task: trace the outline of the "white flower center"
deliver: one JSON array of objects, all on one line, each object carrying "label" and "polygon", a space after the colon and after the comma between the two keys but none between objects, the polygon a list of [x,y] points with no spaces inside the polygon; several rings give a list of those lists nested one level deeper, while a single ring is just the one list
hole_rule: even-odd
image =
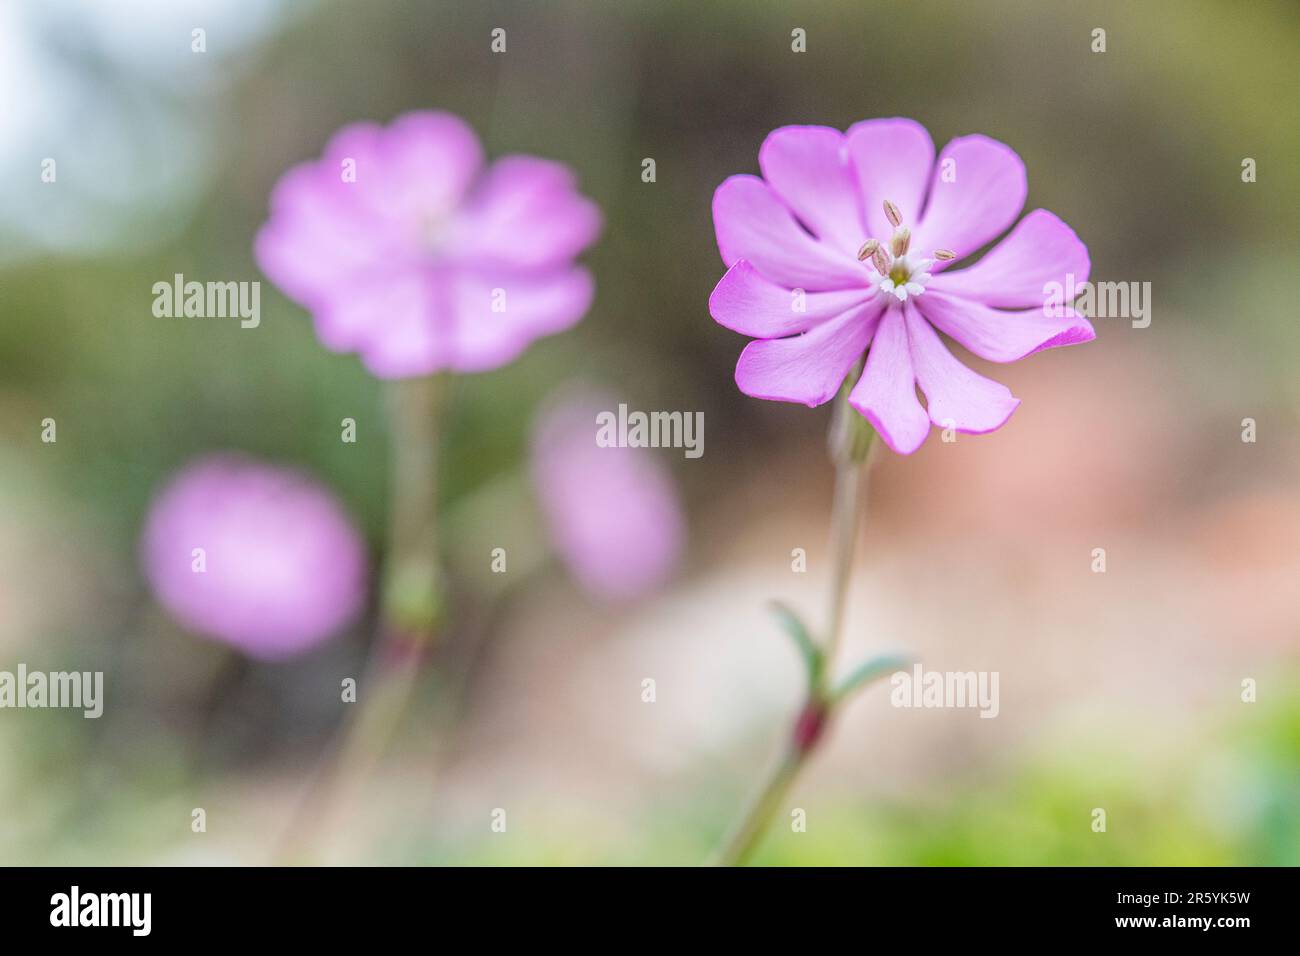
[{"label": "white flower center", "polygon": [[885,243],[873,238],[866,241],[859,252],[858,260],[868,260],[877,274],[871,278],[869,286],[904,303],[908,298],[922,295],[931,276],[930,270],[936,259],[950,260],[956,256],[948,250],[936,250],[933,258],[909,257],[911,231],[902,225],[901,213],[893,203],[887,200],[884,203],[885,214],[895,231],[889,242]]},{"label": "white flower center", "polygon": [[925,290],[926,284],[931,277],[929,270],[935,260],[929,259],[912,259],[905,255],[894,259],[887,274],[879,277],[876,284],[880,291],[895,296],[900,302],[906,301],[909,296],[913,297],[921,295]]}]

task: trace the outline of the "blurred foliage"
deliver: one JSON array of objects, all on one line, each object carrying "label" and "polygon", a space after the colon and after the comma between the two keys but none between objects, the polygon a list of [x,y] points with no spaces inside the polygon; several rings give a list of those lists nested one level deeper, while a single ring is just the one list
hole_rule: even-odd
[{"label": "blurred foliage", "polygon": [[[788,820],[776,819],[753,863],[760,866],[870,865],[891,866],[1151,866],[1300,865],[1300,702],[1294,701],[1267,719],[1233,719],[1220,714],[1221,740],[1206,732],[1200,748],[1172,750],[1158,762],[1100,749],[1097,741],[1060,741],[1055,756],[1035,758],[1008,774],[987,778],[950,780],[932,796],[852,802],[828,793],[794,799],[808,810],[807,832],[792,833]],[[644,832],[613,834],[596,826],[547,823],[546,834],[526,841],[476,840],[460,843],[392,845],[392,862],[533,865],[541,863],[687,865],[705,861],[735,809],[718,803],[714,819],[701,817],[699,803],[660,808]],[[1107,832],[1092,831],[1092,808],[1106,809]],[[1194,738],[1206,728],[1188,730]],[[694,795],[707,806],[708,795]]]}]

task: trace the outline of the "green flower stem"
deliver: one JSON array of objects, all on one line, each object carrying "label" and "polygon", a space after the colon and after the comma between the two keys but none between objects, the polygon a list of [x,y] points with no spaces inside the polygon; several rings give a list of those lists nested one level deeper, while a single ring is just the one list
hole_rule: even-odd
[{"label": "green flower stem", "polygon": [[860,530],[874,430],[848,403],[848,395],[861,373],[861,362],[843,383],[832,413],[830,448],[836,471],[832,516],[832,566],[826,630],[818,664],[812,673],[808,695],[792,729],[783,752],[754,799],[712,859],[713,865],[742,865],[756,849],[772,819],[781,808],[785,796],[822,739],[844,695],[833,692],[835,663],[841,640],[850,578]]},{"label": "green flower stem", "polygon": [[389,384],[388,405],[391,466],[390,522],[382,584],[380,632],[357,689],[358,700],[283,841],[279,856],[290,862],[300,862],[313,851],[305,842],[328,827],[332,816],[371,775],[396,733],[416,688],[423,658],[434,642],[446,612],[437,529],[437,484],[442,411],[448,386],[445,375],[395,381]]},{"label": "green flower stem", "polygon": [[710,862],[715,866],[741,866],[760,842],[766,828],[779,811],[786,794],[794,782],[805,761],[791,746],[784,754],[770,773],[768,778],[723,844]]},{"label": "green flower stem", "polygon": [[414,651],[424,650],[433,639],[444,612],[443,587],[437,530],[437,497],[441,412],[448,384],[447,376],[436,376],[395,381],[389,384],[388,407],[390,425],[391,475],[390,526],[382,595],[383,639],[402,642]]},{"label": "green flower stem", "polygon": [[838,652],[847,602],[848,587],[861,526],[861,513],[866,491],[867,462],[875,433],[868,424],[868,436],[863,446],[850,442],[843,455],[836,461],[836,479],[832,511],[832,576],[826,637],[827,642],[824,652],[823,687],[828,680]]}]

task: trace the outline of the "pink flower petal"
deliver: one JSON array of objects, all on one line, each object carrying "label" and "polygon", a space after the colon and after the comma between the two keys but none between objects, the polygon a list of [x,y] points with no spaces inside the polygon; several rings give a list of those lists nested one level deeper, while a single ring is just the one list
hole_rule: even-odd
[{"label": "pink flower petal", "polygon": [[844,134],[835,129],[822,126],[789,126],[776,129],[768,135],[759,151],[759,164],[766,182],[814,235],[845,253],[855,255],[867,237],[857,185],[847,160]]},{"label": "pink flower petal", "polygon": [[729,267],[742,258],[749,260],[767,279],[790,288],[801,288],[812,291],[834,290],[865,286],[869,277],[864,266],[852,255],[816,240],[799,225],[790,211],[768,185],[756,176],[736,175],[725,180],[714,193],[713,214],[719,249],[725,264]]},{"label": "pink flower petal", "polygon": [[360,351],[366,368],[380,378],[396,378],[411,375],[426,375],[446,366],[448,353],[435,317],[446,312],[432,276],[421,269],[392,267],[367,273],[337,287],[311,310],[317,333],[326,349],[339,352]]},{"label": "pink flower petal", "polygon": [[[458,117],[450,113],[435,111],[421,111],[401,115],[384,131],[379,146],[382,172],[375,170],[375,195],[381,196],[390,215],[402,214],[432,220],[445,216],[459,203],[482,165],[483,159],[482,149],[472,128]],[[362,181],[358,170],[358,184]]]},{"label": "pink flower petal", "polygon": [[686,542],[687,524],[675,483],[660,451],[651,448],[601,447],[597,444],[598,413],[618,408],[619,398],[581,386],[570,389],[546,404],[533,429],[531,468],[542,512],[555,550],[578,584],[591,596],[604,601],[629,601],[646,595],[666,584],[681,561]]},{"label": "pink flower petal", "polygon": [[[337,498],[311,477],[294,469],[264,464],[236,454],[207,455],[185,466],[152,501],[140,542],[140,561],[155,597],[184,628],[227,643],[258,659],[282,660],[318,645],[354,621],[363,610],[367,590],[368,564],[364,542]],[[196,571],[195,548],[202,548],[202,571]]]},{"label": "pink flower petal", "polygon": [[388,281],[375,280],[353,287],[347,295],[332,297],[328,304],[314,313],[318,334],[327,347],[340,351],[356,348],[366,369],[377,377],[387,379],[428,375],[447,367],[452,357],[446,331],[446,297],[433,277],[421,272],[393,273]]},{"label": "pink flower petal", "polygon": [[869,302],[819,325],[805,334],[788,338],[755,341],[746,346],[739,359],[735,375],[737,384],[742,392],[753,397],[771,400],[797,402],[812,406],[823,404],[835,395],[845,377],[870,343],[881,309],[878,302]]},{"label": "pink flower petal", "polygon": [[1062,294],[1049,295],[1048,284],[1067,287],[1067,276],[1072,276],[1075,287],[1087,281],[1090,271],[1088,250],[1071,228],[1049,211],[1037,208],[1023,218],[1009,235],[972,266],[934,276],[928,288],[1002,308],[1025,308],[1041,306],[1051,300],[1062,301]]},{"label": "pink flower petal", "polygon": [[563,331],[577,322],[589,308],[594,294],[594,282],[585,268],[575,267],[546,275],[495,275],[469,271],[457,273],[451,280],[451,307],[454,317],[451,348],[454,355],[448,366],[459,372],[477,372],[497,367],[513,359],[538,337]]},{"label": "pink flower petal", "polygon": [[459,261],[482,259],[523,270],[542,269],[568,262],[595,240],[601,228],[601,216],[597,205],[577,192],[577,180],[570,170],[560,163],[528,156],[507,156],[494,163],[452,229],[447,244],[447,253]]},{"label": "pink flower petal", "polygon": [[894,229],[885,216],[883,206],[885,199],[894,202],[903,214],[905,223],[914,229],[920,218],[934,160],[935,150],[930,135],[922,125],[909,119],[892,118],[862,121],[849,128],[846,138],[848,153],[857,178],[869,235],[883,241],[890,238]]},{"label": "pink flower petal", "polygon": [[[472,128],[449,112],[419,112],[403,115],[386,128],[365,122],[346,126],[331,139],[320,160],[295,167],[282,177],[271,195],[271,215],[257,236],[254,253],[261,268],[287,295],[312,312],[321,339],[331,350],[357,350],[369,370],[384,378],[425,375],[440,369],[483,370],[517,356],[535,338],[567,327],[579,319],[592,298],[590,276],[569,271],[573,257],[593,241],[601,225],[598,208],[577,192],[575,176],[563,165],[522,155],[503,159],[480,177],[483,154]],[[505,288],[508,314],[493,311],[493,288]],[[483,276],[470,293],[456,277]]]},{"label": "pink flower petal", "polygon": [[[928,257],[934,249],[944,248],[954,251],[959,259],[972,253],[1004,232],[1014,221],[1023,208],[1027,192],[1027,180],[1024,164],[1018,155],[1006,145],[982,135],[972,135],[952,140],[943,150],[934,169],[925,212],[917,226],[913,227],[913,247]],[[950,159],[951,181],[946,181],[945,170]],[[947,265],[938,261],[933,268],[937,272]]]},{"label": "pink flower petal", "polygon": [[904,318],[900,308],[888,308],[880,321],[868,354],[863,375],[850,394],[849,403],[865,416],[892,450],[900,454],[911,454],[919,448],[928,435],[930,427],[929,416],[917,398],[914,373]]},{"label": "pink flower petal", "polygon": [[317,162],[300,164],[285,174],[274,188],[271,197],[272,215],[255,238],[254,255],[262,271],[291,298],[306,307],[358,272],[368,270],[377,262],[392,264],[395,259],[408,258],[406,245],[390,231],[374,228],[344,184],[323,171]]},{"label": "pink flower petal", "polygon": [[1001,427],[1020,403],[1004,385],[977,374],[952,356],[934,330],[909,301],[904,308],[911,357],[917,382],[926,397],[929,418],[937,426],[972,433],[985,433]]},{"label": "pink flower petal", "polygon": [[709,301],[710,314],[720,325],[749,336],[766,339],[783,337],[805,331],[866,301],[870,294],[865,288],[839,291],[798,293],[764,279],[747,260],[741,259],[732,266],[715,287]]},{"label": "pink flower petal", "polygon": [[[343,127],[331,137],[324,150],[320,161],[314,164],[321,181],[328,186],[330,201],[366,217],[372,232],[375,216],[390,225],[395,222],[411,223],[417,220],[414,211],[400,203],[393,194],[391,174],[386,167],[387,157],[386,130],[380,125],[370,122],[356,122]],[[273,212],[279,212],[273,198],[272,205]]]},{"label": "pink flower petal", "polygon": [[1060,316],[1044,314],[1051,311],[1041,307],[1024,311],[1001,311],[974,301],[946,295],[931,288],[917,300],[917,308],[931,323],[979,357],[996,362],[1016,361],[1040,350],[1091,341],[1096,335],[1088,320],[1069,307],[1062,307]]}]

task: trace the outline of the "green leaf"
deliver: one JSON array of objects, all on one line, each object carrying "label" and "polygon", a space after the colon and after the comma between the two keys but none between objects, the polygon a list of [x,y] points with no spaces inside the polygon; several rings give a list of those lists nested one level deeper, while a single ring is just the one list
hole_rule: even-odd
[{"label": "green leaf", "polygon": [[841,702],[857,690],[877,679],[913,664],[913,659],[909,656],[897,654],[891,654],[880,656],[867,660],[850,673],[831,694],[832,702]]},{"label": "green leaf", "polygon": [[823,665],[823,656],[804,623],[794,611],[782,602],[772,601],[770,606],[785,631],[792,639],[805,665],[810,688],[816,687]]}]

